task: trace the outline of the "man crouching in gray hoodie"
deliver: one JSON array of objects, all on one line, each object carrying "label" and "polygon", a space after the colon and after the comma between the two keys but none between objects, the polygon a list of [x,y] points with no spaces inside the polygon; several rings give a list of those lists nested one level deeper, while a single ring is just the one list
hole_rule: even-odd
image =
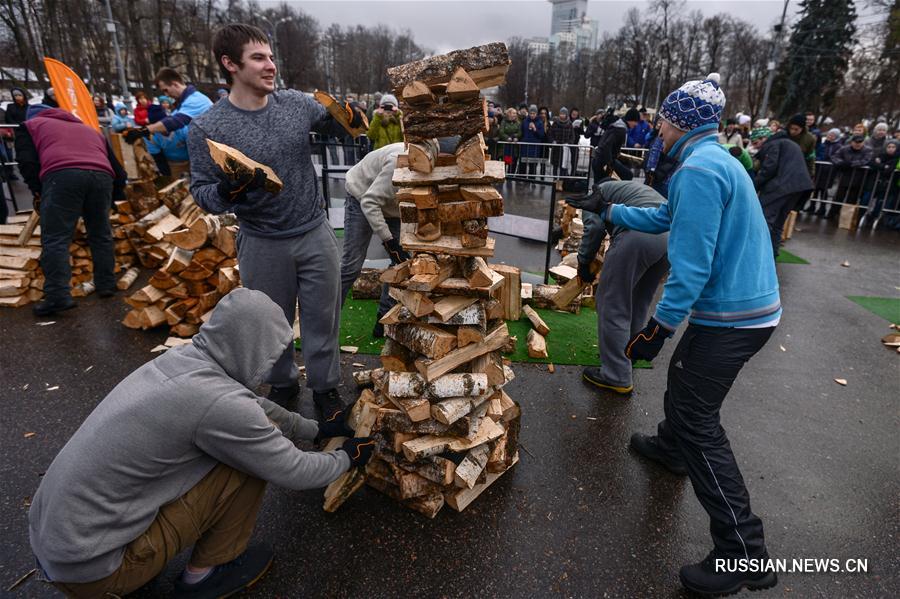
[{"label": "man crouching in gray hoodie", "polygon": [[157,576],[182,549],[194,545],[188,566],[175,585],[177,597],[217,597],[229,595],[256,582],[270,567],[273,552],[263,547],[247,548],[267,482],[295,490],[324,487],[353,466],[366,464],[374,444],[369,438],[351,438],[335,452],[303,452],[294,445],[300,440],[353,435],[342,415],[320,425],[253,393],[292,340],[292,330],[280,308],[262,292],[239,288],[225,297],[190,344],[174,348],[128,375],[92,412],[50,465],[35,495],[29,514],[31,545],[43,575],[70,598],[129,594]]}]

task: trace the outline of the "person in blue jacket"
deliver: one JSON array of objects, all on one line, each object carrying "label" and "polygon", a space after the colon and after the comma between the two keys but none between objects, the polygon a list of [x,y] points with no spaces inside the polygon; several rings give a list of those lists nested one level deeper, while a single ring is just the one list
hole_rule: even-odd
[{"label": "person in blue jacket", "polygon": [[[187,144],[187,128],[181,128],[169,133],[154,133],[146,141],[147,150],[154,159],[161,175],[173,176],[173,165],[177,174],[181,174],[189,171]],[[166,117],[165,109],[156,103],[148,106],[148,116],[149,124],[158,123]]]},{"label": "person in blue jacket", "polygon": [[769,569],[723,568],[720,559],[753,563],[749,560],[768,558],[761,519],[751,511],[749,494],[720,420],[720,407],[743,365],[765,345],[779,322],[782,311],[769,231],[752,181],[744,168],[717,141],[717,131],[726,99],[714,72],[704,80],[689,81],[667,96],[661,107],[663,151],[679,163],[668,184],[668,202],[656,207],[633,207],[609,203],[602,193],[568,200],[573,206],[601,214],[615,225],[650,233],[669,232],[668,259],[672,268],[662,296],[646,327],[632,338],[625,350],[631,360],[653,360],[686,317],[690,321],[670,360],[664,402],[665,419],[659,423],[657,435],[633,434],[630,445],[638,454],[659,463],[675,474],[688,475],[698,499],[709,515],[714,548],[702,562],[681,567],[680,580],[687,589],[702,594],[732,594],[745,587],[753,590],[777,585],[777,575]]},{"label": "person in blue jacket", "polygon": [[186,130],[192,121],[209,110],[213,104],[211,100],[192,85],[186,84],[179,72],[169,67],[163,67],[156,73],[155,84],[163,94],[176,98],[176,108],[170,115],[155,123],[129,131],[126,135],[126,142],[133,143],[140,136],[148,138],[155,133],[169,134],[183,128]]},{"label": "person in blue jacket", "polygon": [[136,126],[133,119],[128,113],[127,107],[121,103],[115,103],[115,112],[110,123],[110,126],[113,131],[119,133]]}]

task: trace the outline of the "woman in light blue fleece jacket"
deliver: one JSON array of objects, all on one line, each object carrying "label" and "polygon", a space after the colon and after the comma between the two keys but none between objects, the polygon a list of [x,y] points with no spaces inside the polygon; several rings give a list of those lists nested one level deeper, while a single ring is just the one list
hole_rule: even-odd
[{"label": "woman in light blue fleece jacket", "polygon": [[658,462],[675,474],[689,475],[697,497],[710,517],[714,548],[702,562],[682,567],[680,577],[685,588],[703,594],[731,594],[743,588],[768,588],[778,583],[774,571],[717,571],[716,559],[756,559],[768,557],[761,520],[751,511],[749,495],[720,420],[720,406],[744,364],[766,344],[781,316],[781,306],[769,232],[753,184],[745,169],[717,142],[717,128],[726,99],[718,86],[719,74],[711,74],[706,80],[688,82],[668,96],[661,107],[663,151],[680,163],[669,182],[668,202],[654,209],[605,204],[601,193],[577,200],[571,204],[603,214],[615,225],[650,233],[669,231],[668,258],[672,269],[662,297],[649,324],[630,341],[625,351],[628,358],[653,360],[686,316],[690,323],[674,352],[669,365],[664,405],[666,418],[658,425],[658,435],[633,434],[630,445],[641,455]]}]

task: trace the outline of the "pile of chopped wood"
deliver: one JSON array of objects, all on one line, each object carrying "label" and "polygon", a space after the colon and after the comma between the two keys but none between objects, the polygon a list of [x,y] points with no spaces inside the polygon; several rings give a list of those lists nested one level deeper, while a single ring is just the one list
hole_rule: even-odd
[{"label": "pile of chopped wood", "polygon": [[[334,511],[363,482],[431,518],[446,504],[460,512],[518,460],[519,407],[502,389],[514,376],[500,352],[511,340],[503,317],[517,316],[521,301],[517,269],[491,268],[484,259],[493,255],[494,240],[487,235],[487,217],[502,215],[503,199],[492,185],[504,179],[503,164],[485,158],[482,136],[486,123],[485,101],[480,96],[480,86],[501,82],[510,62],[505,45],[500,43],[453,53],[389,69],[389,75],[401,98],[408,151],[399,157],[393,180],[401,206],[401,244],[413,257],[384,271],[381,277],[398,303],[382,318],[386,338],[380,368],[357,376],[374,387],[363,392],[350,417],[358,436],[374,435],[378,443],[376,453],[364,471],[350,471],[326,489],[325,510]],[[441,154],[435,137],[462,134],[454,154]]]},{"label": "pile of chopped wood", "polygon": [[40,228],[27,229],[28,215],[19,215],[8,218],[8,224],[0,225],[0,307],[19,307],[42,299],[44,278],[39,266],[40,250]]},{"label": "pile of chopped wood", "polygon": [[[158,268],[146,285],[124,299],[133,309],[124,317],[123,324],[130,328],[150,329],[166,324],[171,327],[171,334],[178,337],[191,337],[208,318],[212,310],[222,297],[240,284],[236,258],[235,238],[237,230],[233,216],[216,217],[205,214],[187,192],[186,184],[182,179],[161,191],[162,206],[129,226],[127,236],[135,248],[139,247],[138,256],[144,266]],[[136,270],[130,269],[119,281],[119,289],[128,289],[137,276]]]}]

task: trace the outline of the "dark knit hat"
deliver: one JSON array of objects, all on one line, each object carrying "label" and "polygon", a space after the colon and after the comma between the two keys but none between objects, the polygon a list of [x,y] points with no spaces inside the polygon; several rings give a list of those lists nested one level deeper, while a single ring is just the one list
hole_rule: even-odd
[{"label": "dark knit hat", "polygon": [[805,128],[806,126],[806,119],[805,115],[801,114],[795,114],[788,120],[788,125],[796,125]]},{"label": "dark knit hat", "polygon": [[637,121],[641,120],[640,113],[637,108],[630,108],[625,114],[623,118],[624,121],[633,121],[637,122]]}]

